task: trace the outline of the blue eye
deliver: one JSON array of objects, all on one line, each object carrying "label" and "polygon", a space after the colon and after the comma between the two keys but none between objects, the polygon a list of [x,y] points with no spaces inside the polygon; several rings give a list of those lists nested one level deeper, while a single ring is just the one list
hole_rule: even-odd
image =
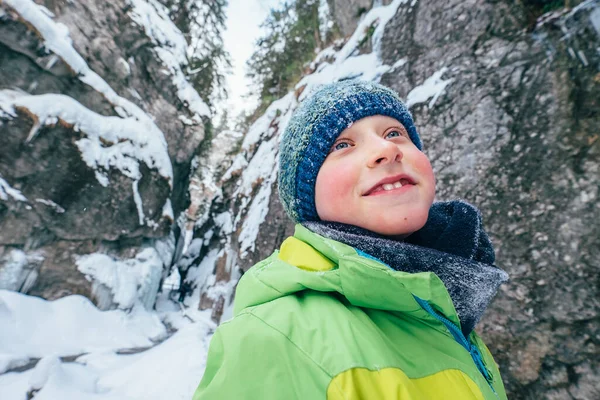
[{"label": "blue eye", "polygon": [[392,131],[391,131],[384,137],[389,138],[400,137],[405,136],[407,135],[406,131],[394,130]]},{"label": "blue eye", "polygon": [[350,144],[346,142],[339,142],[333,146],[332,151],[334,151],[341,150],[345,148],[350,147]]}]

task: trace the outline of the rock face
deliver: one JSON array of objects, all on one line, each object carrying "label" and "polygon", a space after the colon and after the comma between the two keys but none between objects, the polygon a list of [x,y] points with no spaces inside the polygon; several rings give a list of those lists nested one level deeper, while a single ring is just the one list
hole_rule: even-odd
[{"label": "rock face", "polygon": [[351,35],[355,30],[358,24],[359,18],[371,8],[373,1],[371,0],[352,0],[348,1],[338,0],[328,0],[331,15],[339,28],[343,36]]},{"label": "rock face", "polygon": [[[587,0],[570,9],[558,9],[532,19],[531,8],[540,11],[556,2],[441,1],[421,2],[396,0],[386,9],[394,12],[382,35],[375,28],[370,47],[381,61],[374,68],[322,78],[331,66],[341,72],[343,59],[366,62],[369,54],[352,42],[364,42],[365,28],[360,24],[347,44],[337,54],[328,48],[315,60],[313,80],[355,77],[378,80],[396,90],[410,106],[437,176],[437,200],[462,198],[478,206],[497,250],[497,264],[509,273],[512,281],[503,286],[478,328],[498,361],[510,399],[600,399],[600,291],[598,277],[600,258],[599,148],[600,102],[600,2]],[[208,300],[203,306],[228,305],[236,276],[272,252],[292,230],[277,199],[275,180],[277,138],[306,86],[299,84],[296,91],[272,104],[268,111],[247,132],[239,155],[222,178],[223,198],[213,203],[209,219],[196,234],[205,247],[191,267],[188,282]],[[340,8],[350,13],[356,2],[330,2],[330,8],[340,27],[347,25]],[[247,245],[248,237],[254,238],[252,247]],[[218,321],[220,311],[212,314]]]},{"label": "rock face", "polygon": [[596,49],[600,41],[598,2],[587,2],[572,10],[562,10],[542,16],[532,32],[527,32],[522,10],[509,5],[476,1],[470,4],[456,1],[440,5],[421,3],[412,8],[400,8],[398,15],[388,26],[383,39],[382,54],[384,62],[392,63],[399,57],[408,58],[405,66],[383,76],[382,81],[410,100],[412,90],[440,71],[444,71],[438,81],[448,83],[444,95],[434,103],[418,103],[412,109],[437,177],[439,199],[464,198],[480,207],[497,251],[497,262],[512,277],[489,310],[480,328],[501,367],[510,398],[597,398],[600,394],[598,383],[599,364],[600,290],[597,278],[600,255],[600,225],[584,221],[596,221],[600,215],[598,200],[600,101],[599,69],[600,57]]},{"label": "rock face", "polygon": [[[170,266],[174,238],[168,239],[175,216],[187,207],[187,189],[191,162],[204,136],[204,122],[209,114],[208,108],[184,77],[186,40],[169,18],[166,10],[158,1],[59,1],[3,0],[0,4],[0,183],[0,288],[23,291],[51,299],[74,293],[94,298],[103,309],[123,305],[111,298],[111,284],[126,267],[116,268],[111,279],[83,272],[77,257],[93,253],[107,253],[115,263],[129,259],[138,260],[136,253],[161,271],[150,280],[162,279],[163,268]],[[144,248],[149,248],[156,253],[150,258]],[[142,301],[151,307],[152,299]],[[149,285],[157,288],[157,281]]]}]

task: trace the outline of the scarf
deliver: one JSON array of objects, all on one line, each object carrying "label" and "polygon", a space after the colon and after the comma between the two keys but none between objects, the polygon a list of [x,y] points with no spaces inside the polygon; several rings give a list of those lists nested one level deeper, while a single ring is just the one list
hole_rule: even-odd
[{"label": "scarf", "polygon": [[392,240],[384,236],[356,226],[336,222],[316,221],[303,222],[303,226],[317,234],[349,245],[376,258],[393,269],[409,273],[432,272],[438,276],[446,287],[456,309],[464,336],[468,336],[480,319],[501,284],[508,280],[508,274],[494,265],[495,256],[491,241],[483,229],[479,209],[465,202],[457,200],[448,202],[437,202],[432,205],[425,226],[402,241]]}]

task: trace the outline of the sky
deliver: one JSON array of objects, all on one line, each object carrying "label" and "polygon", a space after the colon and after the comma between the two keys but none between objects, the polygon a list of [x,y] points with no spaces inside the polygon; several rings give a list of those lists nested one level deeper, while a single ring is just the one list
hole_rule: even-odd
[{"label": "sky", "polygon": [[278,4],[282,0],[230,0],[226,11],[227,15],[226,30],[223,35],[225,49],[230,53],[232,61],[232,75],[227,77],[227,82],[229,95],[227,101],[218,108],[227,109],[231,118],[235,118],[242,110],[252,110],[256,104],[257,97],[244,98],[243,96],[249,92],[250,80],[245,77],[246,62],[253,52],[255,42],[261,34],[260,25],[267,16],[270,9]]}]

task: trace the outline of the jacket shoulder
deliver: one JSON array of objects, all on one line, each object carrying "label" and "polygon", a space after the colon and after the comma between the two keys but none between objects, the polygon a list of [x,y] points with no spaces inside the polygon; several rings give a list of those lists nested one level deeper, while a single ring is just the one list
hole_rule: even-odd
[{"label": "jacket shoulder", "polygon": [[[281,332],[252,313],[253,308],[248,308],[231,320],[222,324],[216,331],[211,341],[208,354],[205,372],[194,396],[194,400],[222,398],[248,399],[311,398],[321,397],[332,378],[305,352],[300,349]],[[298,389],[302,393],[295,393]]]}]

